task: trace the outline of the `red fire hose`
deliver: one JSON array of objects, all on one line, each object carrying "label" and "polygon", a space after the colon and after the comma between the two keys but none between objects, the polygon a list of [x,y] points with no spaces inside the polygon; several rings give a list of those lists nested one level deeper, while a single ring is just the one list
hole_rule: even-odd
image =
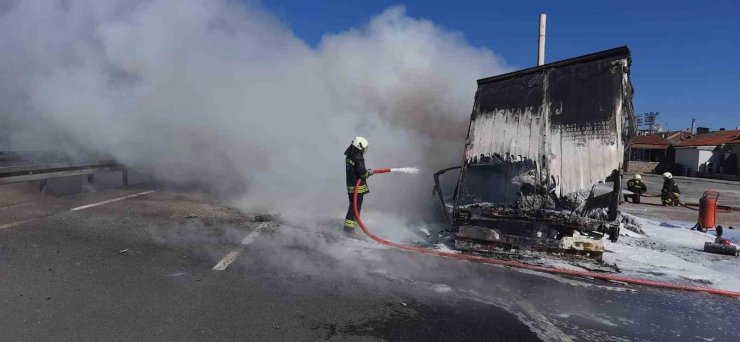
[{"label": "red fire hose", "polygon": [[[700,203],[685,203],[671,195],[672,200],[676,201],[678,205],[691,210],[699,211]],[[723,205],[716,205],[717,213],[729,213],[735,211],[740,211],[740,208]],[[640,196],[650,198],[655,198],[663,196],[661,195],[641,194]]]},{"label": "red fire hose", "polygon": [[[583,271],[579,271],[549,267],[536,266],[515,261],[510,261],[478,256],[445,252],[434,249],[402,244],[386,240],[369,231],[362,221],[360,213],[357,209],[358,191],[361,181],[359,178],[355,187],[353,201],[354,213],[359,225],[365,234],[377,242],[404,250],[411,251],[423,254],[487,264],[498,265],[531,270],[547,273],[590,278],[619,282],[638,285],[642,285],[669,289],[702,292],[731,297],[740,298],[740,292],[731,291],[702,287],[674,284],[643,279]],[[372,172],[375,173],[386,173],[392,171],[389,169],[379,169]]]}]

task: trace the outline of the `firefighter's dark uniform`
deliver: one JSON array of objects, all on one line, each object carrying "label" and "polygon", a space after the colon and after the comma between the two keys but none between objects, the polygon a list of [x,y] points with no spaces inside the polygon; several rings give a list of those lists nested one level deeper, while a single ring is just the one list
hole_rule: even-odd
[{"label": "firefighter's dark uniform", "polygon": [[678,205],[674,199],[678,199],[680,196],[680,191],[674,180],[671,178],[669,179],[665,179],[664,182],[663,187],[661,191],[661,200],[664,205],[670,205],[674,206]]},{"label": "firefighter's dark uniform", "polygon": [[625,201],[628,202],[628,199],[632,199],[632,202],[638,204],[640,203],[641,196],[640,195],[646,192],[646,185],[640,180],[635,178],[631,179],[627,182],[627,189],[634,194],[624,196]]},{"label": "firefighter's dark uniform", "polygon": [[361,209],[364,194],[370,193],[366,180],[372,173],[366,169],[363,154],[359,149],[354,146],[350,145],[344,153],[346,157],[345,161],[346,173],[346,185],[349,201],[349,206],[344,223],[344,229],[348,231],[353,231],[358,225],[354,212],[353,201],[354,193],[357,179],[361,179],[361,183],[358,189],[358,198],[357,203],[358,213]]}]

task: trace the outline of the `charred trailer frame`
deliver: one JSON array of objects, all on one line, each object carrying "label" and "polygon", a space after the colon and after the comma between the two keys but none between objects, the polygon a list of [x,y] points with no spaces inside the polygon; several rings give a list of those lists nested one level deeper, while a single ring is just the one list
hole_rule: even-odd
[{"label": "charred trailer frame", "polygon": [[[479,80],[461,166],[441,170],[434,175],[436,194],[446,217],[454,228],[456,248],[480,252],[493,252],[526,250],[583,255],[600,258],[603,248],[602,238],[606,234],[614,242],[619,236],[618,206],[621,191],[620,172],[625,154],[625,147],[635,134],[635,118],[632,106],[633,89],[630,80],[630,52],[627,46],[613,49]],[[444,198],[439,175],[454,169],[459,169],[458,181],[451,198]]]}]

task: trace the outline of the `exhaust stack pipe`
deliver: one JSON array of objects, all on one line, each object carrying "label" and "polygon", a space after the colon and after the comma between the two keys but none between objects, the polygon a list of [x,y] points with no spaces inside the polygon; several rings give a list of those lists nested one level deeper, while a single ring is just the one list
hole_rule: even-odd
[{"label": "exhaust stack pipe", "polygon": [[545,47],[546,25],[546,14],[540,14],[539,21],[539,25],[538,48],[538,54],[537,65],[540,66],[545,64]]}]

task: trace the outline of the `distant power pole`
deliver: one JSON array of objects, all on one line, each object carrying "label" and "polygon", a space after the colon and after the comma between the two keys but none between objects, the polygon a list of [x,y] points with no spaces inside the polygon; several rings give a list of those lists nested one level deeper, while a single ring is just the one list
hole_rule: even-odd
[{"label": "distant power pole", "polygon": [[545,64],[545,47],[546,25],[546,14],[540,14],[539,21],[538,49],[538,54],[537,65],[540,66]]},{"label": "distant power pole", "polygon": [[660,113],[658,112],[649,112],[647,113],[643,113],[638,116],[638,127],[641,127],[640,131],[644,133],[652,133],[656,132],[656,124],[657,118]]}]

